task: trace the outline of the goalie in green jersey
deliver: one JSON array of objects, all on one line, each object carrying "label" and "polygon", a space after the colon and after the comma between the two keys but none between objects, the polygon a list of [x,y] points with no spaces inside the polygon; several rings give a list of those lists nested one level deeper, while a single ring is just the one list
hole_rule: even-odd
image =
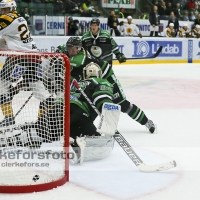
[{"label": "goalie in green jersey", "polygon": [[[107,157],[113,149],[114,138],[113,137],[117,128],[120,112],[120,105],[114,104],[113,101],[113,85],[109,83],[106,79],[101,79],[102,75],[101,70],[98,64],[91,62],[83,68],[83,80],[78,82],[79,85],[90,100],[98,110],[104,116],[100,118],[97,129],[93,122],[97,116],[97,114],[82,94],[76,88],[73,84],[73,80],[70,89],[70,143],[70,151],[75,156],[69,161],[74,164],[79,163],[81,164],[83,161],[96,160],[101,159]],[[105,109],[109,106],[113,107],[117,109]]]}]

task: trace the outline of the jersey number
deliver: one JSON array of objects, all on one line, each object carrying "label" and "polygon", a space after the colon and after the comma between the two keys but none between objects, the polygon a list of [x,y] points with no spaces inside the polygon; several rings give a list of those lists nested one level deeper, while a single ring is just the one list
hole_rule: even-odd
[{"label": "jersey number", "polygon": [[30,38],[30,32],[28,28],[25,24],[21,24],[18,28],[18,31],[22,33],[20,33],[20,38],[22,41],[28,38]]}]

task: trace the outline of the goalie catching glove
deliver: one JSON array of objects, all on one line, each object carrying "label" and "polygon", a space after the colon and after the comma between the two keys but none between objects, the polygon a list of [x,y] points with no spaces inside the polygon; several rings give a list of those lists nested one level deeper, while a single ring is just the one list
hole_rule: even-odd
[{"label": "goalie catching glove", "polygon": [[126,62],[126,58],[123,53],[119,53],[119,55],[118,53],[116,57],[120,63]]}]

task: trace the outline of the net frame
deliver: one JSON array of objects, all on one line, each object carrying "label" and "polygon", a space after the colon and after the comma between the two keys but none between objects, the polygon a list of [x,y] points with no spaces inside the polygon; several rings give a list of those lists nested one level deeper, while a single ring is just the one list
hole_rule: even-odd
[{"label": "net frame", "polygon": [[[68,153],[69,142],[70,122],[70,62],[68,58],[65,54],[57,53],[39,52],[12,50],[10,50],[0,49],[0,56],[4,56],[7,55],[15,57],[20,56],[21,56],[23,53],[26,58],[29,57],[32,59],[39,59],[42,57],[47,58],[58,57],[62,57],[64,61],[65,73],[64,78],[65,76],[64,86],[65,90],[64,91],[65,104],[64,109],[64,125],[63,123],[64,129],[63,127],[64,142],[63,146],[64,152]],[[69,181],[69,161],[66,157],[65,160],[64,175],[61,179],[54,181],[46,183],[39,184],[33,185],[21,185],[19,186],[15,185],[3,186],[5,185],[0,185],[0,193],[23,193],[38,192],[52,189],[62,185]]]}]

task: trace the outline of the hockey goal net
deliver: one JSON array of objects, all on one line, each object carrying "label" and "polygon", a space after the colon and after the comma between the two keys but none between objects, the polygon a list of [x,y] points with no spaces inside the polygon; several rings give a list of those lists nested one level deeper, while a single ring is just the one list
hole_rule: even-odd
[{"label": "hockey goal net", "polygon": [[0,50],[0,134],[0,193],[16,193],[40,191],[51,189],[61,185],[68,181],[68,156],[69,124],[69,100],[70,66],[69,61],[66,55],[57,53],[51,53],[29,52],[20,51]]}]

